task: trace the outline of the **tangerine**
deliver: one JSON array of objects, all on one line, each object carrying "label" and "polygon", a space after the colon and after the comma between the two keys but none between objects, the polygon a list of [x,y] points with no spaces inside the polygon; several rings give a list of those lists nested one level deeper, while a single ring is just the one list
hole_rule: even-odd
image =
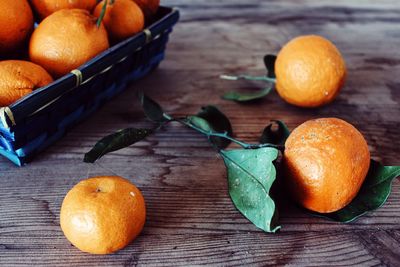
[{"label": "tangerine", "polygon": [[138,236],[144,226],[146,213],[144,199],[139,189],[128,180],[118,176],[100,176],[83,180],[77,184],[68,192],[63,201],[60,212],[60,224],[63,232],[67,239],[75,246],[82,251],[94,254],[106,254],[114,252],[125,247]]},{"label": "tangerine", "polygon": [[142,10],[144,14],[146,19],[149,21],[155,16],[158,10],[160,4],[160,0],[134,0],[134,1]]},{"label": "tangerine", "polygon": [[0,54],[5,54],[14,51],[20,47],[27,39],[31,33],[34,25],[33,16],[32,11],[27,0],[0,0],[0,44]]},{"label": "tangerine", "polygon": [[[130,0],[115,0],[115,1],[107,5],[105,14],[102,21],[104,24],[108,33],[109,39],[115,41],[119,41],[127,38],[143,30],[145,22],[144,21],[144,15],[141,9],[134,1]],[[103,0],[96,7],[93,14],[97,17],[99,17],[101,13],[105,1]]]},{"label": "tangerine", "polygon": [[46,85],[53,81],[52,77],[42,67],[31,62],[19,60],[6,60],[0,62],[0,106],[7,106],[36,89]]},{"label": "tangerine", "polygon": [[301,205],[310,210],[322,213],[327,213],[336,211],[344,207],[351,202],[358,192],[367,174],[370,163],[370,154],[367,143],[361,133],[352,125],[340,119],[334,118],[322,118],[307,121],[296,128],[290,135],[286,141],[283,159],[286,172],[286,181],[290,192],[294,199]]},{"label": "tangerine", "polygon": [[312,35],[308,35],[295,38],[288,42],[279,52],[275,63],[276,87],[278,94],[287,102],[300,107],[318,107],[324,105],[333,101],[339,92],[345,81],[346,73],[346,68],[345,63],[338,49],[328,40],[320,36]]},{"label": "tangerine", "polygon": [[33,7],[38,14],[41,19],[43,19],[53,13],[59,10],[64,9],[85,9],[91,12],[97,3],[97,0],[31,0],[31,3]]},{"label": "tangerine", "polygon": [[34,31],[31,38],[29,48],[29,54],[31,61],[40,65],[46,69],[51,74],[57,78],[80,66],[95,56],[109,47],[107,33],[102,23],[98,28],[96,24],[97,18],[91,15],[87,10],[79,9],[62,9],[45,18]]}]

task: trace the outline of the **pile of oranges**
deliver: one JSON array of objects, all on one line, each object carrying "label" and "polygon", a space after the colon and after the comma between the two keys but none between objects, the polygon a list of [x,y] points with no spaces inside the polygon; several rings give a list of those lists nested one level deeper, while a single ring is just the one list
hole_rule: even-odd
[{"label": "pile of oranges", "polygon": [[[0,106],[10,105],[23,96],[45,85],[77,68],[98,54],[109,48],[110,44],[114,44],[143,30],[146,22],[150,22],[154,17],[159,6],[159,0],[111,0],[99,2],[95,0],[0,0],[0,25],[4,25],[0,29]],[[101,16],[103,8],[106,3],[105,16]],[[37,27],[33,27],[35,20],[39,22]]]}]

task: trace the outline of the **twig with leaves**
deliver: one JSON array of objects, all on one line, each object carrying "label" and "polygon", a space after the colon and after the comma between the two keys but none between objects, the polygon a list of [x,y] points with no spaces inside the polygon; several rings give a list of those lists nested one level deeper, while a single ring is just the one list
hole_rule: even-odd
[{"label": "twig with leaves", "polygon": [[[232,126],[227,116],[214,106],[204,106],[199,113],[181,118],[176,118],[169,114],[165,113],[159,104],[140,92],[139,99],[142,107],[147,117],[157,125],[153,128],[127,128],[102,138],[84,157],[85,162],[92,163],[106,154],[131,145],[145,138],[167,124],[173,122],[178,122],[206,136],[212,145],[222,157],[227,168],[229,191],[230,196],[236,208],[249,220],[255,225],[266,232],[275,232],[280,229],[275,201],[270,197],[270,190],[276,178],[276,170],[275,166],[279,151],[284,151],[284,144],[290,133],[286,125],[281,121],[272,121],[263,131],[258,144],[250,144],[233,138]],[[370,211],[382,206],[390,194],[392,181],[400,174],[400,166],[385,166],[371,159],[369,172],[358,194],[351,203],[342,209],[332,213],[323,214],[311,213],[315,215],[331,219],[340,222],[350,222]],[[226,150],[232,142],[242,147]]]},{"label": "twig with leaves", "polygon": [[251,101],[262,98],[268,95],[273,89],[274,85],[276,82],[276,78],[274,68],[276,57],[275,55],[266,55],[264,58],[264,63],[268,73],[264,76],[237,75],[220,75],[220,79],[235,81],[240,80],[259,81],[268,83],[267,87],[253,92],[242,92],[232,91],[225,93],[222,97],[223,99],[230,100],[238,102],[246,102]]}]

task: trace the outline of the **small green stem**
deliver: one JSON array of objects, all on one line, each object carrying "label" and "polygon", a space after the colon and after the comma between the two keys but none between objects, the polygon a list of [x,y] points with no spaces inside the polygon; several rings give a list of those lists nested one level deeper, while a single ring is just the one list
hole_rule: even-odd
[{"label": "small green stem", "polygon": [[167,119],[169,121],[171,121],[175,119],[171,116],[165,113],[163,113],[163,117]]},{"label": "small green stem", "polygon": [[268,143],[264,143],[262,144],[248,144],[248,148],[247,146],[246,149],[254,149],[267,147],[271,147],[281,150],[285,149],[283,148],[285,147],[281,145],[277,145]]},{"label": "small green stem", "polygon": [[[98,29],[101,25],[101,23],[105,15],[108,2],[108,0],[105,0],[100,14],[98,18],[96,24]],[[110,0],[111,5],[113,2],[113,0]]]},{"label": "small green stem", "polygon": [[157,131],[162,128],[168,123],[172,120],[168,120],[166,121],[160,122],[157,127],[153,130],[153,132]]},{"label": "small green stem", "polygon": [[183,120],[176,120],[179,122],[201,133],[207,136],[208,138],[212,136],[217,137],[219,137],[227,139],[243,147],[244,148],[246,148],[250,145],[248,144],[243,142],[235,139],[227,135],[227,133],[221,133],[208,131],[204,131],[204,130],[193,125]]},{"label": "small green stem", "polygon": [[244,80],[259,81],[263,81],[273,83],[277,82],[275,78],[271,78],[266,76],[259,76],[241,75],[236,76],[228,75],[220,75],[221,80],[222,79],[229,80],[238,80],[242,79]]},{"label": "small green stem", "polygon": [[170,116],[166,114],[164,114],[165,118],[167,115],[169,119],[172,120],[176,121],[197,131],[205,135],[209,138],[212,137],[210,136],[224,138],[233,142],[237,144],[245,149],[254,149],[266,147],[273,147],[279,149],[283,148],[282,147],[282,146],[271,144],[265,143],[267,144],[251,144],[244,142],[241,141],[229,136],[227,132],[221,133],[209,131],[206,131],[188,122],[187,122],[185,118],[174,119]]}]

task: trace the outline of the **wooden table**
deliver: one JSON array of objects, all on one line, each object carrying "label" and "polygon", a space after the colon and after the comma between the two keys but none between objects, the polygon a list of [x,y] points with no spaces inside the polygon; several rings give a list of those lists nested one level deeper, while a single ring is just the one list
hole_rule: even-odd
[{"label": "wooden table", "polygon": [[[341,224],[310,216],[289,204],[279,206],[282,229],[278,234],[266,234],[251,224],[234,208],[228,195],[225,168],[221,159],[214,151],[204,137],[191,130],[175,124],[132,147],[110,154],[91,167],[81,161],[84,155],[99,138],[115,130],[129,126],[140,127],[151,126],[136,103],[134,90],[140,88],[156,99],[172,114],[183,115],[197,112],[201,105],[215,104],[232,119],[235,136],[246,141],[256,141],[263,127],[272,119],[283,119],[292,129],[306,120],[319,117],[340,117],[354,124],[366,137],[373,157],[388,165],[400,165],[400,143],[400,5],[398,1],[277,1],[247,0],[195,1],[173,0],[164,3],[180,8],[182,17],[171,38],[166,59],[157,70],[114,99],[83,123],[74,128],[61,140],[41,154],[29,165],[18,169],[4,158],[0,158],[0,265],[76,266],[197,265],[305,265],[318,266],[325,265],[400,266],[400,181],[394,180],[391,196],[383,207],[349,224]],[[333,104],[319,109],[301,109],[286,104],[274,93],[267,98],[252,104],[238,104],[220,99],[224,91],[259,86],[243,82],[231,82],[218,79],[220,73],[239,73],[264,74],[262,56],[266,53],[276,53],[282,45],[295,36],[310,33],[323,35],[333,41],[343,53],[348,66],[348,80],[342,92]],[[147,204],[147,222],[143,232],[137,240],[126,248],[112,255],[96,256],[80,252],[65,239],[59,226],[59,209],[64,196],[70,187],[90,175],[115,173],[130,179],[143,191]]]}]

